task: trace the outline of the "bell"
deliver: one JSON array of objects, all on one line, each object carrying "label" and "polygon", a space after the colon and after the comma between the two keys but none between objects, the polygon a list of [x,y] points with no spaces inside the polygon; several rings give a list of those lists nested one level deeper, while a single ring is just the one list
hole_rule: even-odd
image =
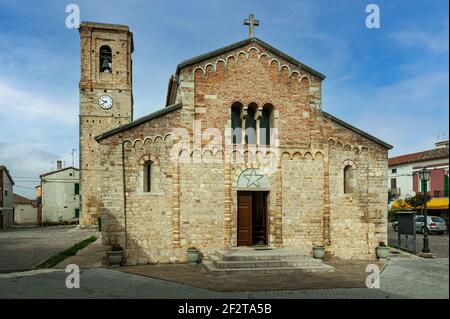
[{"label": "bell", "polygon": [[103,61],[101,67],[101,71],[104,72],[111,72],[111,69],[110,64],[108,60],[109,59],[103,59]]}]

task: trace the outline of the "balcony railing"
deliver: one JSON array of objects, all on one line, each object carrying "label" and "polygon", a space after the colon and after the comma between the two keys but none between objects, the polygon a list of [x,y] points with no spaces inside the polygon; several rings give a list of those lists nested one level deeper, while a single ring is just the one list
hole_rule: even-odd
[{"label": "balcony railing", "polygon": [[435,197],[447,197],[449,196],[448,191],[449,190],[434,190],[432,196]]},{"label": "balcony railing", "polygon": [[391,195],[396,196],[400,196],[401,194],[401,189],[399,188],[390,188],[389,190],[391,194]]}]

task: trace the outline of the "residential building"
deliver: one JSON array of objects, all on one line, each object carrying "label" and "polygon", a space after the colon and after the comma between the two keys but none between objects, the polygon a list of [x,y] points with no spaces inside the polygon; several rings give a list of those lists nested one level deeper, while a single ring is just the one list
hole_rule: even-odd
[{"label": "residential building", "polygon": [[77,168],[71,167],[62,168],[60,162],[58,161],[57,170],[44,174],[40,175],[41,183],[39,192],[40,192],[41,197],[40,201],[42,218],[41,222],[45,225],[47,223],[75,222],[79,220],[80,208],[79,170]]},{"label": "residential building", "polygon": [[435,143],[436,147],[430,150],[397,156],[389,159],[388,186],[390,191],[394,198],[405,198],[414,196],[417,193],[423,192],[422,185],[419,178],[418,172],[424,167],[431,171],[431,176],[427,186],[427,193],[433,198],[449,197],[449,140]]},{"label": "residential building", "polygon": [[36,201],[27,198],[18,194],[14,194],[14,225],[37,225],[37,208]]},{"label": "residential building", "polygon": [[0,165],[0,229],[4,229],[12,226],[13,224],[13,190],[14,182],[8,170],[4,165]]}]

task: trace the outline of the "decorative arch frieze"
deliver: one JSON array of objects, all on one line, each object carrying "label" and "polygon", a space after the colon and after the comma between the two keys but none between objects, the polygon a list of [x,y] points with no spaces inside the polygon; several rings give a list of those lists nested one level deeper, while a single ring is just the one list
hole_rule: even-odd
[{"label": "decorative arch frieze", "polygon": [[341,140],[337,138],[330,137],[329,139],[328,137],[328,144],[330,145],[342,147],[344,150],[348,151],[352,151],[356,154],[358,155],[359,154],[364,150],[368,150],[369,148],[368,146],[360,145],[354,145]]},{"label": "decorative arch frieze", "polygon": [[233,63],[238,63],[243,59],[249,59],[251,51],[256,51],[257,59],[263,63],[267,63],[270,67],[272,63],[276,63],[276,69],[281,73],[286,69],[287,76],[291,78],[293,74],[297,74],[297,82],[301,83],[302,80],[307,79],[309,87],[311,85],[312,79],[310,75],[305,73],[299,68],[295,69],[291,66],[287,64],[283,64],[276,57],[272,57],[269,53],[265,52],[261,52],[259,48],[252,46],[246,50],[242,50],[234,54],[230,54],[225,58],[221,57],[212,62],[208,62],[203,65],[199,65],[193,68],[192,74],[195,75],[199,70],[205,76],[209,70],[216,73],[218,63],[220,62],[224,63],[225,70],[233,59]]},{"label": "decorative arch frieze", "polygon": [[132,147],[132,148],[136,147],[140,145],[142,146],[148,144],[153,144],[165,142],[169,142],[173,138],[173,134],[172,133],[168,133],[164,135],[147,136],[143,138],[137,138],[133,140],[129,139],[125,139],[122,144],[126,147]]}]

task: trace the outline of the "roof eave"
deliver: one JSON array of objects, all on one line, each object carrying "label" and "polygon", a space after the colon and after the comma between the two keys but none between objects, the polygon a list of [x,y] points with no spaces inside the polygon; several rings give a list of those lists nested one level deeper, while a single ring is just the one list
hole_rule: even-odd
[{"label": "roof eave", "polygon": [[95,141],[99,142],[102,140],[132,128],[139,126],[139,125],[159,117],[163,116],[167,114],[178,110],[182,108],[182,103],[177,103],[170,106],[165,107],[160,110],[138,119],[132,122],[125,124],[95,137]]},{"label": "roof eave", "polygon": [[75,167],[71,166],[70,166],[68,167],[67,167],[57,170],[46,173],[39,175],[40,178],[50,175],[64,171],[69,169],[73,169],[77,171],[79,171],[79,169]]},{"label": "roof eave", "polygon": [[326,117],[345,127],[350,130],[361,135],[370,140],[388,149],[392,149],[394,147],[393,146],[377,138],[370,134],[363,131],[344,121],[322,110],[322,114]]},{"label": "roof eave", "polygon": [[14,184],[15,186],[15,183],[12,177],[9,172],[9,171],[6,166],[1,166],[1,169],[5,171],[6,174],[10,180],[13,186]]},{"label": "roof eave", "polygon": [[263,41],[258,38],[254,37],[255,38],[249,38],[235,43],[206,53],[184,61],[177,65],[176,74],[179,74],[180,70],[186,67],[214,57],[248,44],[254,42],[259,44],[267,49],[276,55],[280,56],[291,63],[298,66],[307,71],[317,76],[319,79],[324,80],[326,76],[310,67],[300,62],[294,58],[290,56],[275,48],[269,44]]}]

